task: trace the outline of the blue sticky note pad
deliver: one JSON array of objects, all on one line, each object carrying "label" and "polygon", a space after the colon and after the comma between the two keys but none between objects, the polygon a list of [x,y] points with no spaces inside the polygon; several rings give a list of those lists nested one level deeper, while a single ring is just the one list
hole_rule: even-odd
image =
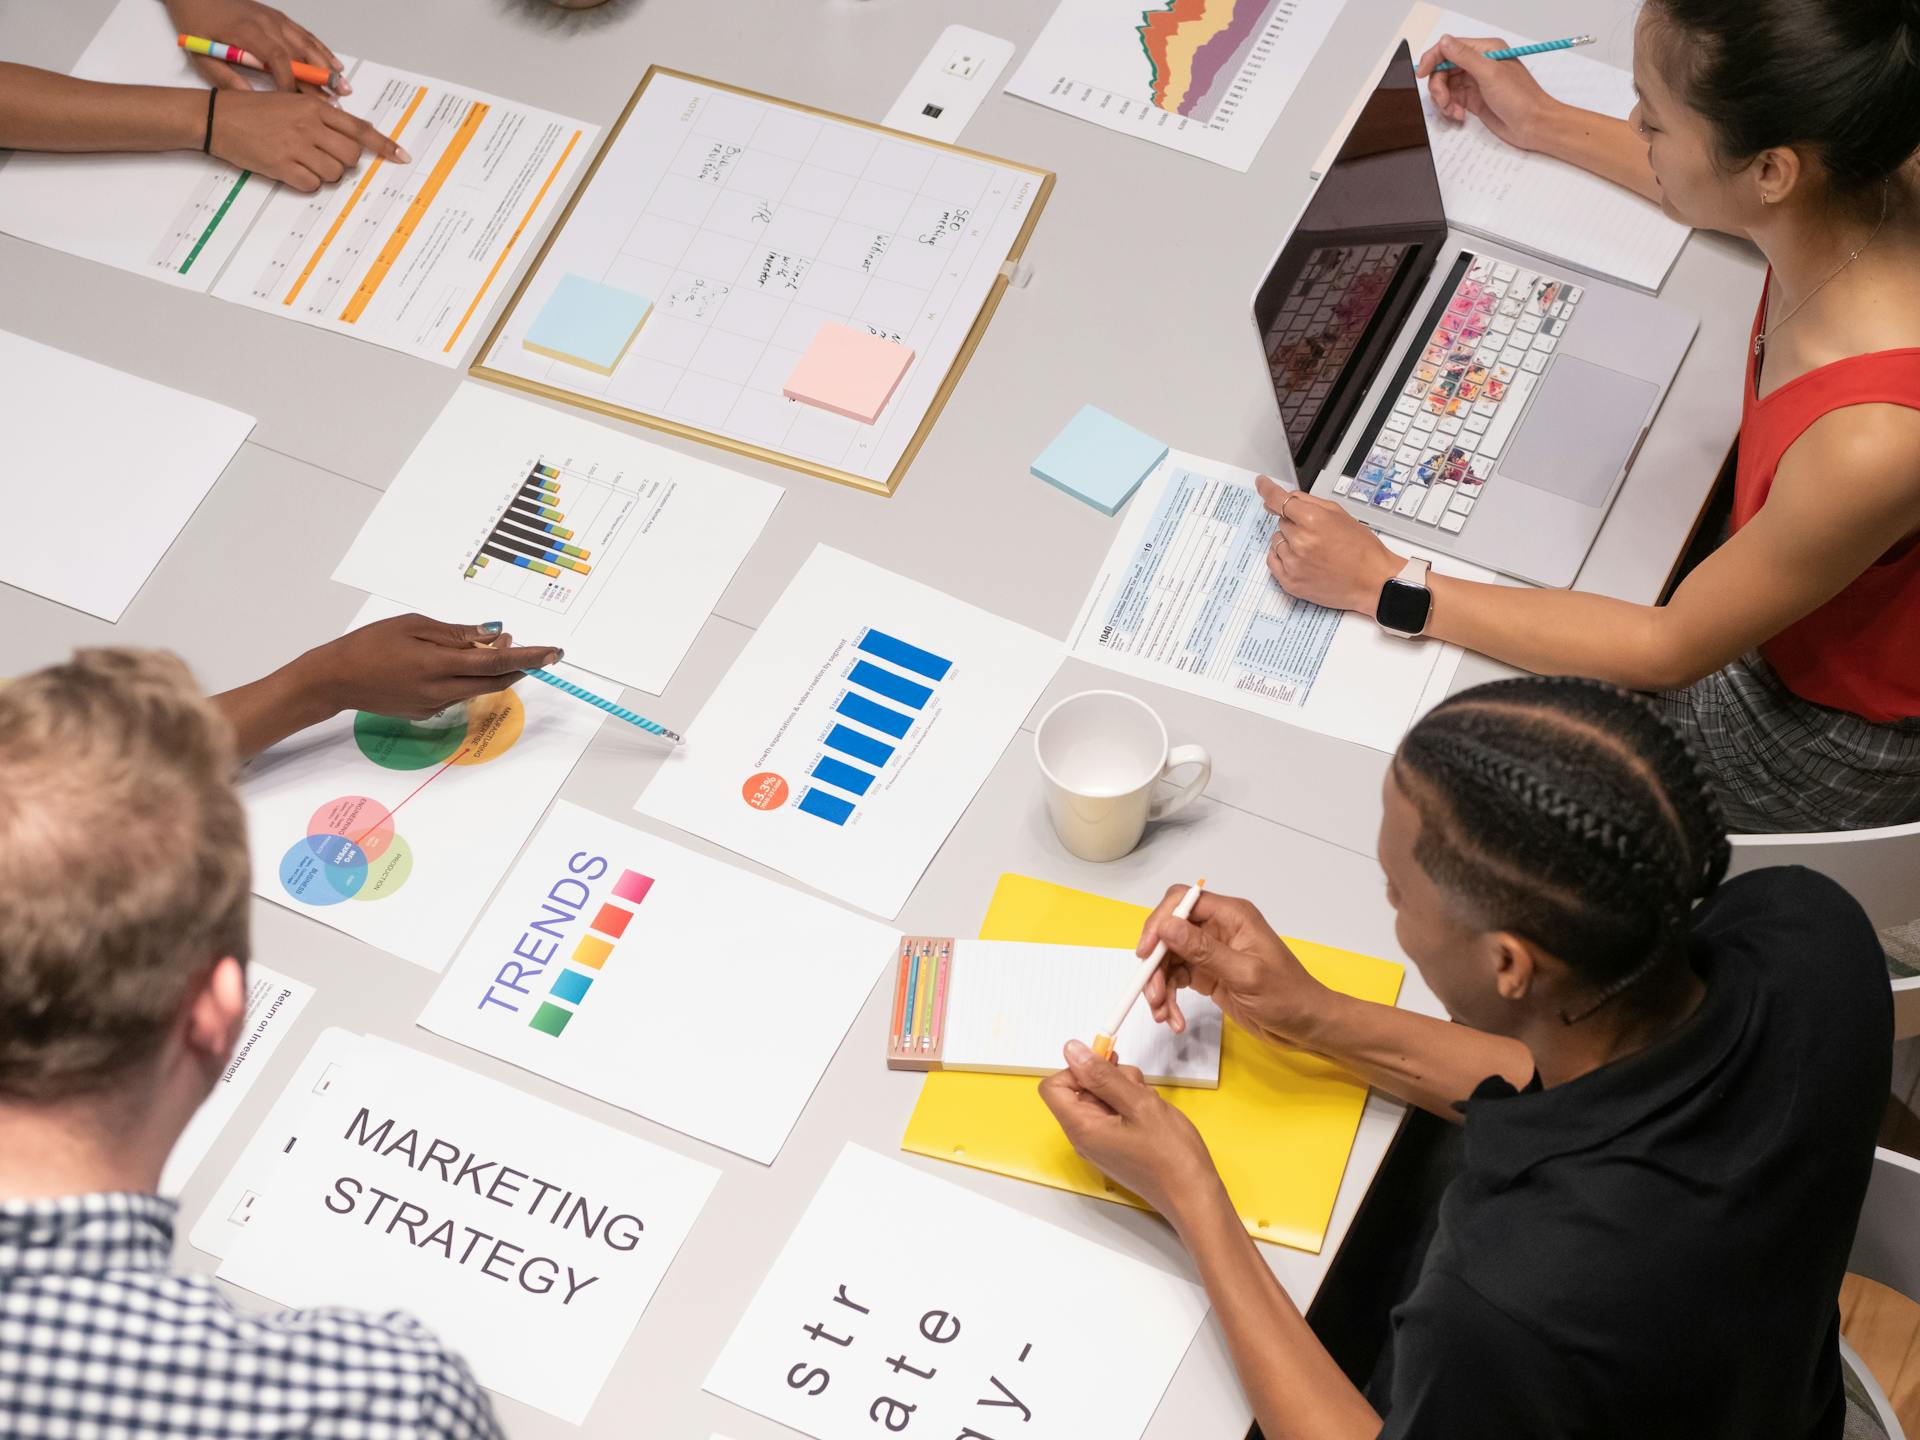
[{"label": "blue sticky note pad", "polygon": [[1124,505],[1148,473],[1167,455],[1169,447],[1092,405],[1085,405],[1029,468],[1034,475],[1111,516]]},{"label": "blue sticky note pad", "polygon": [[651,299],[570,273],[563,277],[522,340],[524,349],[610,375],[626,351],[651,308]]}]

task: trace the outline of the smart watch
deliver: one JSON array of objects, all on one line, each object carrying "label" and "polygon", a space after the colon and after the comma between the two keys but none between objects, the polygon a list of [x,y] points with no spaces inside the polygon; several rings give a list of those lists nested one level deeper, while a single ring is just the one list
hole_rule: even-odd
[{"label": "smart watch", "polygon": [[1415,638],[1425,630],[1431,614],[1432,593],[1427,584],[1429,561],[1410,558],[1399,574],[1384,584],[1376,610],[1376,621],[1386,632],[1406,638]]}]

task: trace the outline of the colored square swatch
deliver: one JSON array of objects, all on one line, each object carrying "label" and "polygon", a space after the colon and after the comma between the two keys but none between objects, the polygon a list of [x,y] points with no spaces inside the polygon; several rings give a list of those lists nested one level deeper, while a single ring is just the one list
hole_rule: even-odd
[{"label": "colored square swatch", "polygon": [[603,374],[611,374],[626,352],[652,307],[650,299],[572,273],[563,277],[523,338],[523,349]]},{"label": "colored square swatch", "polygon": [[1033,475],[1111,516],[1128,500],[1144,479],[1168,454],[1168,446],[1090,404],[1083,407],[1029,468]]},{"label": "colored square swatch", "polygon": [[622,936],[632,917],[632,912],[609,903],[603,905],[591,923],[592,929],[615,938]]},{"label": "colored square swatch", "polygon": [[823,324],[782,389],[785,396],[867,424],[873,423],[887,403],[914,356],[913,348],[830,321]]},{"label": "colored square swatch", "polygon": [[588,935],[582,937],[573,950],[571,958],[575,963],[595,969],[601,968],[613,949],[611,942],[596,936]]},{"label": "colored square swatch", "polygon": [[613,888],[613,893],[615,897],[636,905],[644,901],[654,882],[652,878],[630,870],[624,870]]},{"label": "colored square swatch", "polygon": [[530,1027],[556,1037],[562,1033],[571,1019],[573,1012],[562,1007],[544,1001],[530,1020]]},{"label": "colored square swatch", "polygon": [[559,1000],[576,1005],[583,999],[592,982],[592,977],[576,970],[563,970],[555,979],[551,987],[551,993]]}]

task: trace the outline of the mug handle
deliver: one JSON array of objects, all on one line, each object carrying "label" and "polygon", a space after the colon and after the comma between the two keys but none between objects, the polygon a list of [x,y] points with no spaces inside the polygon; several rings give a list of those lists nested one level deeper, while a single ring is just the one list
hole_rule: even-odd
[{"label": "mug handle", "polygon": [[1191,765],[1199,767],[1198,773],[1175,794],[1167,799],[1155,799],[1150,806],[1148,819],[1156,821],[1167,818],[1181,810],[1202,792],[1210,781],[1212,770],[1211,757],[1203,747],[1196,745],[1183,745],[1172,748],[1159,778],[1163,779],[1175,769]]}]

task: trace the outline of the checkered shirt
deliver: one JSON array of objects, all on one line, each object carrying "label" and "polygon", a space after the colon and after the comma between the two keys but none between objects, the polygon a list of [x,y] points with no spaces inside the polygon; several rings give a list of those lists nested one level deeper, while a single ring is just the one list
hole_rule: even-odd
[{"label": "checkered shirt", "polygon": [[379,1318],[331,1309],[254,1316],[240,1311],[205,1277],[168,1272],[176,1206],[151,1194],[109,1193],[0,1204],[0,1435],[10,1440],[246,1440],[296,1436],[327,1440],[495,1440],[500,1434],[488,1401],[464,1363],[413,1320],[397,1314]]}]

